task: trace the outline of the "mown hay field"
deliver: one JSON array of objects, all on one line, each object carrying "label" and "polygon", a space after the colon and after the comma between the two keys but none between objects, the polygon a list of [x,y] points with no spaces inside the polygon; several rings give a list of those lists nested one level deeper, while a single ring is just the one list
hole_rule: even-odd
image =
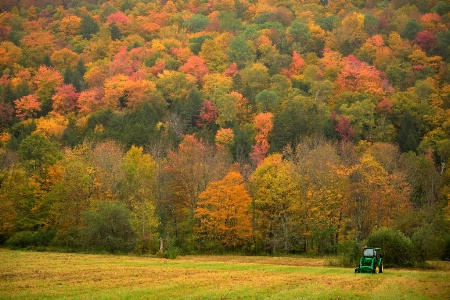
[{"label": "mown hay field", "polygon": [[450,299],[450,262],[434,262],[435,268],[427,270],[415,269],[385,269],[384,274],[355,274],[353,269],[327,266],[327,259],[296,257],[199,256],[184,256],[171,260],[149,257],[56,253],[24,251],[16,251],[0,249],[0,299],[363,299]]}]

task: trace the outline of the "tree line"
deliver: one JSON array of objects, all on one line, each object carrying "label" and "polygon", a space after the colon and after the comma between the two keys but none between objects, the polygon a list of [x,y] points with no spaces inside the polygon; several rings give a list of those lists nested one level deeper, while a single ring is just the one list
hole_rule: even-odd
[{"label": "tree line", "polygon": [[[411,153],[401,153],[397,146],[386,143],[374,143],[362,142],[355,146],[351,143],[329,141],[323,137],[308,138],[294,148],[287,148],[281,153],[268,154],[255,169],[233,162],[230,147],[218,143],[214,145],[206,143],[192,135],[186,135],[183,141],[164,156],[164,144],[154,145],[147,154],[142,147],[132,146],[127,152],[121,144],[111,140],[83,144],[61,151],[56,144],[39,134],[31,134],[19,145],[17,162],[2,174],[2,239],[15,246],[51,245],[62,248],[119,251],[158,252],[161,238],[167,250],[177,248],[186,253],[203,253],[235,251],[246,253],[313,253],[318,254],[337,253],[340,246],[355,242],[362,242],[378,229],[388,227],[402,232],[418,243],[418,249],[427,257],[438,257],[445,254],[446,240],[445,211],[440,210],[438,191],[433,188],[442,184],[442,179],[431,158]],[[39,240],[36,236],[48,236]]]}]

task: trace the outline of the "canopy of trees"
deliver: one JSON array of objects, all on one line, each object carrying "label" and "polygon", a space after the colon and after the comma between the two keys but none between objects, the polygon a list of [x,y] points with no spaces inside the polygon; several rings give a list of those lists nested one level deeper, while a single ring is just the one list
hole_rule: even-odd
[{"label": "canopy of trees", "polygon": [[[117,241],[126,240],[126,250],[153,251],[173,247],[186,251],[248,251],[278,253],[335,253],[346,241],[363,241],[381,226],[397,230],[416,242],[422,258],[443,256],[450,242],[450,6],[444,1],[380,1],[258,0],[120,1],[83,1],[9,0],[0,2],[0,243],[41,232],[54,232],[47,242],[58,247],[119,250]],[[115,237],[100,226],[109,226],[102,218],[116,215],[123,235]],[[95,230],[102,230],[111,240],[106,246],[94,243]],[[425,235],[431,235],[436,247],[426,250]]]}]

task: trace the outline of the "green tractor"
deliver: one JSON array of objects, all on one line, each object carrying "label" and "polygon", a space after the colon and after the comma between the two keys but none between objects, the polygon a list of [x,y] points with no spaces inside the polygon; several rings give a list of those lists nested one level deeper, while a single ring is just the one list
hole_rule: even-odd
[{"label": "green tractor", "polygon": [[383,261],[381,253],[381,248],[365,247],[364,247],[363,251],[363,255],[360,259],[359,264],[355,269],[355,273],[373,273],[375,274],[384,272],[383,271]]}]

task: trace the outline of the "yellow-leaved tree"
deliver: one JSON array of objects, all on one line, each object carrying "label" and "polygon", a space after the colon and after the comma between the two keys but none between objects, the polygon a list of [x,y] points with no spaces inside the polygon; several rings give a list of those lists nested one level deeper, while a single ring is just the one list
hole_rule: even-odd
[{"label": "yellow-leaved tree", "polygon": [[320,139],[309,139],[296,146],[295,151],[286,151],[285,155],[291,163],[292,168],[293,179],[296,184],[299,191],[299,196],[294,204],[294,209],[296,218],[295,221],[298,227],[299,238],[299,246],[301,251],[309,251],[322,254],[327,253],[335,253],[337,250],[337,246],[342,230],[346,226],[344,215],[344,201],[346,198],[348,187],[348,172],[341,161],[335,148],[329,143]]},{"label": "yellow-leaved tree", "polygon": [[151,155],[144,153],[142,147],[132,146],[130,150],[125,154],[122,165],[125,174],[124,179],[121,183],[120,194],[124,202],[131,210],[131,224],[138,237],[138,250],[142,252],[146,252],[152,241],[155,242],[156,232],[159,222],[156,213],[155,203],[157,180],[157,166]]},{"label": "yellow-leaved tree", "polygon": [[389,174],[383,167],[371,154],[364,154],[348,176],[351,182],[350,189],[350,201],[347,205],[351,218],[351,226],[356,229],[354,235],[357,240],[364,240],[374,229],[384,226],[392,226],[401,213],[407,213],[410,206],[409,199],[410,188],[402,174],[399,173]]},{"label": "yellow-leaved tree", "polygon": [[293,243],[296,232],[298,232],[294,207],[296,202],[299,197],[299,190],[291,175],[291,168],[289,163],[284,161],[281,154],[273,154],[264,159],[252,175],[250,180],[252,188],[252,194],[254,201],[254,219],[255,237],[256,245],[263,247],[265,251],[276,252],[287,252],[294,249]]}]

